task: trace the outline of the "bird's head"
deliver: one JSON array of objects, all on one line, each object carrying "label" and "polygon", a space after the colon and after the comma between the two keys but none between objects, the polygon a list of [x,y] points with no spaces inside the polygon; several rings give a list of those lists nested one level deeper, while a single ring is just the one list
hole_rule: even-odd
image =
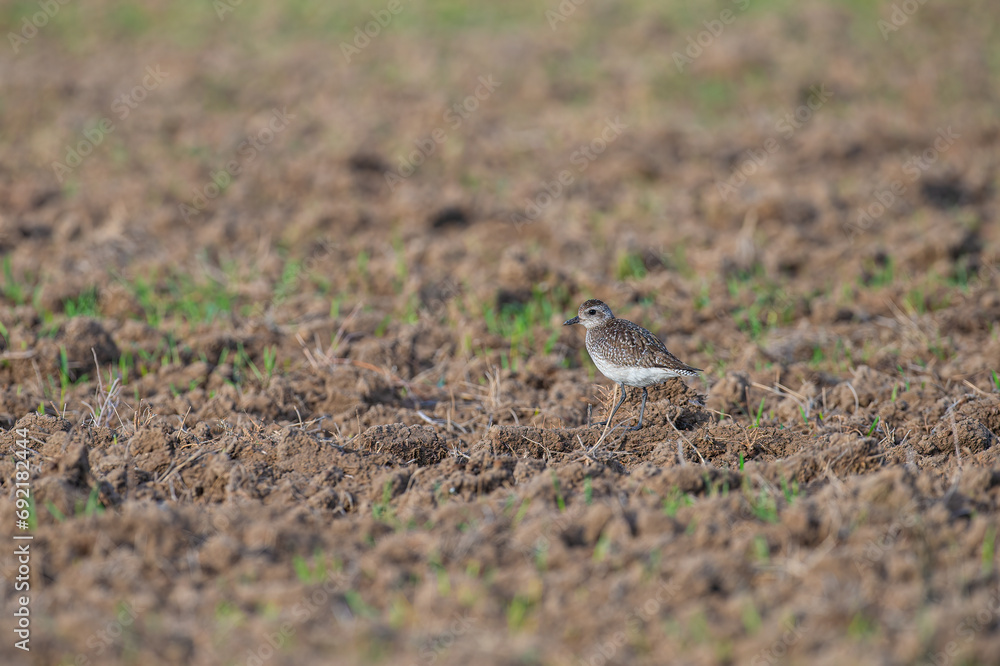
[{"label": "bird's head", "polygon": [[564,325],[582,324],[588,329],[601,324],[614,318],[612,311],[604,302],[596,299],[592,299],[584,302],[580,307],[578,311],[578,315],[564,322]]}]

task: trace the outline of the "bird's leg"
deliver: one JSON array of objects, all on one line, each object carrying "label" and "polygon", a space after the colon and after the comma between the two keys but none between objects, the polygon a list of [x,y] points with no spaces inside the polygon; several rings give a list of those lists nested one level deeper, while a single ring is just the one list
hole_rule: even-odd
[{"label": "bird's leg", "polygon": [[622,394],[621,398],[612,410],[610,415],[607,420],[593,424],[599,426],[607,424],[611,422],[615,414],[621,405],[624,401],[626,396],[625,391],[625,386],[623,383],[619,383]]},{"label": "bird's leg", "polygon": [[637,430],[641,429],[642,425],[645,403],[646,405],[647,393],[647,389],[645,386],[643,389],[639,420],[637,425],[628,429],[631,430]]}]

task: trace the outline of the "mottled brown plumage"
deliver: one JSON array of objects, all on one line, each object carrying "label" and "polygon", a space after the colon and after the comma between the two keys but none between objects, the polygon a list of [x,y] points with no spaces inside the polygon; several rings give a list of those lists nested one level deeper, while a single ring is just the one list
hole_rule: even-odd
[{"label": "mottled brown plumage", "polygon": [[625,386],[642,387],[643,391],[639,422],[633,429],[641,428],[648,387],[675,376],[695,376],[701,370],[683,363],[667,350],[662,341],[647,330],[630,321],[616,318],[608,306],[600,300],[592,299],[581,304],[577,316],[567,321],[563,325],[583,324],[587,328],[586,347],[594,363],[603,374],[621,386],[622,396],[609,417],[610,421],[625,398]]}]

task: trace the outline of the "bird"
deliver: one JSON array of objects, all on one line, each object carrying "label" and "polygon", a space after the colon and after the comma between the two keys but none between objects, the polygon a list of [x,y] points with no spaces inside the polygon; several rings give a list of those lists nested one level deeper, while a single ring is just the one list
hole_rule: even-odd
[{"label": "bird", "polygon": [[602,374],[620,385],[622,395],[607,420],[594,425],[603,425],[611,422],[626,396],[625,386],[642,387],[642,398],[638,424],[628,430],[641,430],[647,395],[647,387],[661,383],[672,377],[683,376],[696,376],[702,370],[683,363],[667,349],[663,342],[648,330],[628,320],[615,317],[609,306],[600,300],[590,299],[581,304],[577,315],[565,321],[564,326],[582,324],[586,329],[586,348],[593,361]]}]

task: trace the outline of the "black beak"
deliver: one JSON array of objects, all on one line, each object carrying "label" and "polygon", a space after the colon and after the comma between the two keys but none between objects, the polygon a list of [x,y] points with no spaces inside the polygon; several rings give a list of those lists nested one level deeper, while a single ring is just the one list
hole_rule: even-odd
[{"label": "black beak", "polygon": [[580,323],[580,321],[579,316],[574,316],[574,317],[570,319],[565,321],[563,324],[565,326],[574,325]]}]

